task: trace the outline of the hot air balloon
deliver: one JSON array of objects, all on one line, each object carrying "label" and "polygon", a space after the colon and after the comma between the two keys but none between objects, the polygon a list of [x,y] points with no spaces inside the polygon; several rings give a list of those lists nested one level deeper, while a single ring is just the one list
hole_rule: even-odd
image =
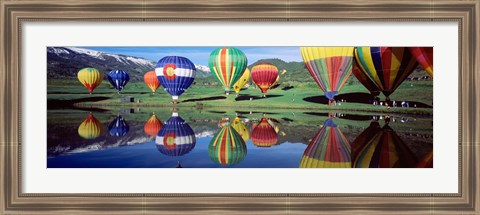
[{"label": "hot air balloon", "polygon": [[274,84],[278,76],[278,71],[277,67],[270,63],[262,62],[261,62],[252,67],[251,75],[252,77],[253,82],[258,86],[264,95],[264,97],[266,97],[266,93],[269,88]]},{"label": "hot air balloon", "polygon": [[152,114],[152,115],[147,121],[144,126],[144,131],[147,135],[152,136],[156,136],[162,127],[163,125],[161,121],[157,118],[155,114]]},{"label": "hot air balloon", "polygon": [[353,54],[354,47],[301,47],[300,49],[305,64],[309,72],[317,84],[329,100],[329,104],[334,100],[334,96],[337,95],[351,74],[352,70]]},{"label": "hot air balloon", "polygon": [[251,137],[252,143],[258,147],[268,147],[272,146],[276,144],[278,140],[278,136],[273,127],[269,124],[267,119],[263,117],[259,124],[252,130]]},{"label": "hot air balloon", "polygon": [[188,59],[184,57],[178,56],[168,56],[159,60],[156,66],[155,70],[157,77],[161,84],[165,89],[172,97],[174,103],[178,103],[178,97],[185,92],[186,89],[193,83],[196,73],[196,69],[194,64]]},{"label": "hot air balloon", "polygon": [[381,90],[377,87],[375,83],[361,70],[356,60],[354,60],[353,68],[352,71],[354,75],[364,87],[368,89],[370,93],[373,97],[377,97],[380,93]]},{"label": "hot air balloon", "polygon": [[240,50],[236,48],[230,47],[223,47],[215,50],[210,54],[209,63],[209,67],[211,72],[224,87],[225,92],[227,96],[233,86],[240,78],[243,74],[247,66],[247,58],[245,54]]},{"label": "hot air balloon", "polygon": [[433,47],[410,47],[409,49],[411,53],[416,59],[417,61],[430,76],[433,77]]},{"label": "hot air balloon", "polygon": [[393,129],[391,129],[387,124],[382,127],[376,122],[371,122],[370,126],[366,129],[356,138],[352,144],[352,151],[353,167],[358,168],[397,168],[414,167],[417,163],[417,159],[408,147],[403,142]]},{"label": "hot air balloon", "polygon": [[300,163],[300,168],[351,168],[351,146],[348,140],[331,118],[330,118],[325,121],[323,126],[314,137],[305,150]]},{"label": "hot air balloon", "polygon": [[284,69],[283,71],[282,69],[281,75],[285,75],[287,72],[288,71]]},{"label": "hot air balloon", "polygon": [[280,75],[277,75],[275,82],[269,87],[269,89],[273,89],[277,88],[280,84],[279,83],[280,79]]},{"label": "hot air balloon", "polygon": [[155,72],[156,71],[150,71],[146,73],[145,73],[144,77],[144,81],[147,86],[151,89],[152,93],[156,93],[155,92],[160,85],[160,83]]},{"label": "hot air balloon", "polygon": [[100,71],[94,68],[84,68],[80,70],[79,71],[77,75],[78,79],[85,87],[89,92],[91,94],[95,88],[101,84],[103,80],[103,74],[99,72]]},{"label": "hot air balloon", "polygon": [[416,167],[419,168],[433,168],[433,150],[431,150],[431,151],[424,155],[421,159],[417,164]]},{"label": "hot air balloon", "polygon": [[160,130],[155,140],[157,149],[159,151],[163,154],[170,156],[182,156],[190,152],[195,146],[196,141],[195,134],[191,127],[179,116],[177,112],[173,112],[172,116],[168,119]]},{"label": "hot air balloon", "polygon": [[109,72],[107,76],[108,81],[110,82],[113,87],[117,90],[117,91],[119,95],[121,90],[122,91],[127,83],[128,83],[130,79],[128,73],[122,70],[114,70],[110,72]]},{"label": "hot air balloon", "polygon": [[229,166],[237,164],[243,160],[246,155],[247,151],[246,145],[243,139],[228,122],[219,132],[217,132],[210,142],[208,149],[208,153],[211,160],[224,166]]},{"label": "hot air balloon", "polygon": [[231,124],[231,125],[235,130],[241,136],[245,143],[249,140],[250,136],[250,133],[248,129],[244,123],[239,119],[241,118],[236,117],[235,118]]},{"label": "hot air balloon", "polygon": [[129,126],[128,124],[121,115],[119,115],[114,118],[114,120],[109,124],[108,129],[108,131],[111,136],[116,136],[118,137],[123,136],[127,134],[129,130]]},{"label": "hot air balloon", "polygon": [[237,97],[240,91],[245,85],[249,80],[251,76],[250,71],[248,68],[246,68],[243,74],[233,86],[234,91],[237,93]]},{"label": "hot air balloon", "polygon": [[355,50],[355,57],[362,72],[371,79],[387,98],[386,100],[389,101],[389,97],[397,88],[413,71],[417,67],[417,63],[407,48],[403,47],[357,47]]},{"label": "hot air balloon", "polygon": [[87,139],[94,139],[98,137],[99,137],[102,132],[103,128],[103,125],[95,118],[93,114],[90,113],[88,117],[82,122],[78,128],[78,133],[82,138]]}]

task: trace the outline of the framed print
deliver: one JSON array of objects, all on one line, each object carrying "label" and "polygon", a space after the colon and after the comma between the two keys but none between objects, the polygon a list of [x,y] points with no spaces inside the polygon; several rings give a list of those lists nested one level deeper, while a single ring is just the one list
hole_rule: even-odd
[{"label": "framed print", "polygon": [[0,205],[2,214],[122,213],[126,214],[297,213],[313,214],[350,213],[445,213],[474,214],[479,212],[477,115],[479,50],[478,22],[480,1],[404,1],[400,2],[366,1],[362,2],[304,1],[203,1],[96,1],[62,2],[41,0],[37,1],[1,1],[1,10],[0,95],[3,107],[0,116],[2,190]]}]

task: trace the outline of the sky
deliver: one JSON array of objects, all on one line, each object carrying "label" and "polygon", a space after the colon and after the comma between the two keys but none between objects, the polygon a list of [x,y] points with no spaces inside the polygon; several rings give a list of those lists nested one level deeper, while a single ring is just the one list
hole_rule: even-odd
[{"label": "sky", "polygon": [[[191,60],[194,64],[198,64],[208,66],[208,59],[212,51],[219,47],[80,47],[87,49],[116,54],[129,55],[127,56],[139,57],[152,60],[157,61],[163,57],[173,55],[186,57]],[[277,58],[289,62],[294,61],[299,62],[303,62],[300,52],[299,47],[236,47],[243,51],[247,56],[249,64],[253,63],[261,59]]]}]

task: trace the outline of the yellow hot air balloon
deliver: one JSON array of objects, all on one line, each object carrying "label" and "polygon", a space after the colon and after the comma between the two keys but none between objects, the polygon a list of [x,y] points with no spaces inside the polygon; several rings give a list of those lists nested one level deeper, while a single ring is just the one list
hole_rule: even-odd
[{"label": "yellow hot air balloon", "polygon": [[78,129],[78,133],[82,138],[87,139],[94,139],[98,137],[99,137],[102,132],[103,128],[102,124],[92,115],[94,114],[89,114],[89,115],[80,125]]},{"label": "yellow hot air balloon", "polygon": [[277,75],[277,77],[275,81],[269,88],[272,89],[277,88],[279,86],[280,76],[281,75]]},{"label": "yellow hot air balloon", "polygon": [[98,70],[94,68],[84,68],[80,70],[79,71],[77,75],[78,79],[85,87],[89,92],[91,94],[95,88],[101,84],[104,78],[102,73]]},{"label": "yellow hot air balloon", "polygon": [[236,92],[238,96],[238,94],[240,91],[250,79],[251,76],[250,71],[248,68],[246,68],[243,74],[236,83],[235,83],[233,87],[235,92]]},{"label": "yellow hot air balloon", "polygon": [[287,70],[284,69],[281,73],[281,75],[285,75],[287,71]]},{"label": "yellow hot air balloon", "polygon": [[249,130],[248,129],[242,121],[237,117],[236,116],[231,125],[237,132],[241,136],[245,143],[249,140],[250,136]]}]

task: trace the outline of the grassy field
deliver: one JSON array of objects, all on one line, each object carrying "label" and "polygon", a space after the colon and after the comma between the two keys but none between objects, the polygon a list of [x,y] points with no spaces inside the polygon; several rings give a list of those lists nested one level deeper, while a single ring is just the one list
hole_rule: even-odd
[{"label": "grassy field", "polygon": [[[262,98],[261,90],[251,87],[241,91],[239,97],[235,97],[234,92],[228,96],[225,95],[221,86],[208,86],[192,85],[185,93],[180,96],[178,107],[195,107],[199,109],[219,108],[252,109],[302,109],[336,111],[363,111],[370,112],[420,114],[430,115],[434,112],[432,108],[433,100],[433,81],[405,81],[390,97],[391,101],[396,100],[399,106],[401,101],[410,101],[410,108],[375,106],[369,103],[369,93],[363,86],[357,83],[349,83],[343,87],[340,94],[335,98],[347,100],[335,106],[329,106],[322,92],[313,81],[303,83],[296,83],[269,90],[266,98]],[[160,87],[156,94],[152,94],[146,85],[142,82],[135,82],[129,83],[119,96],[106,80],[90,95],[84,87],[76,80],[62,80],[54,79],[48,81],[48,95],[49,109],[54,106],[95,107],[111,109],[127,107],[174,107],[171,103],[171,96]],[[135,99],[133,103],[121,102],[120,99],[125,96],[131,96]],[[380,100],[385,100],[382,94]],[[416,104],[417,108],[412,107]]]}]

